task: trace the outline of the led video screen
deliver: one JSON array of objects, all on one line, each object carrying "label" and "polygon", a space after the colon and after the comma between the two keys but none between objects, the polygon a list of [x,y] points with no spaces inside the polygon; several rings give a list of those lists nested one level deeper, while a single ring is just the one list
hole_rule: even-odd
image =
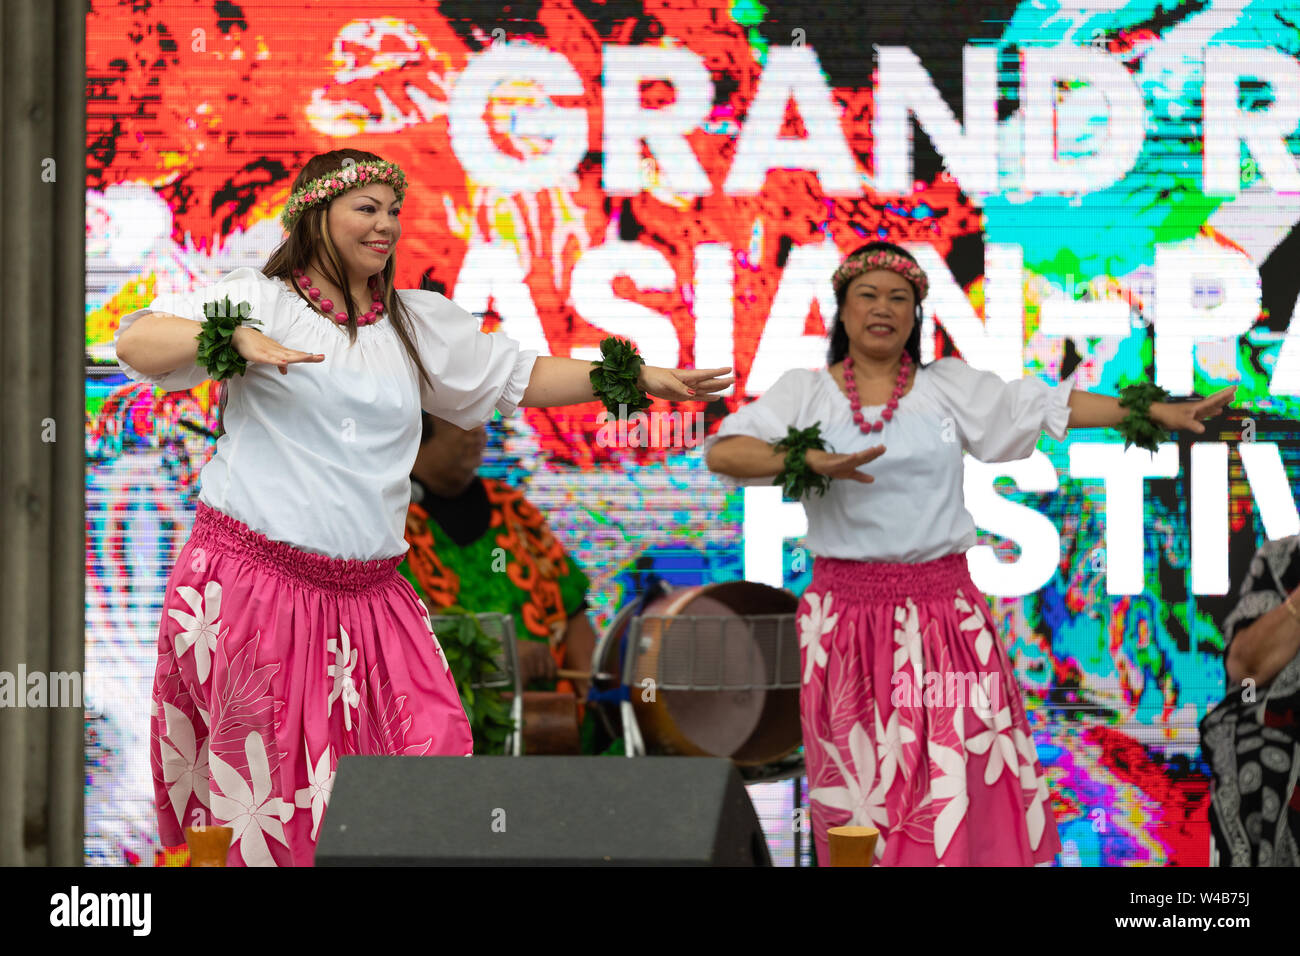
[{"label": "led video screen", "polygon": [[[821,368],[835,302],[829,278],[845,253],[875,237],[905,244],[929,273],[922,358],[957,355],[1008,380],[1028,375],[1107,393],[1146,378],[1181,396],[1239,386],[1230,413],[1139,461],[1112,431],[1072,431],[1062,443],[1044,436],[1031,459],[995,466],[967,460],[966,499],[982,535],[969,560],[1019,676],[1069,865],[1199,865],[1209,858],[1209,778],[1196,723],[1225,694],[1222,629],[1231,589],[1260,542],[1300,531],[1291,484],[1298,465],[1293,427],[1300,391],[1300,338],[1289,334],[1300,286],[1300,0],[1073,2],[908,3],[574,0],[341,3],[96,4],[87,19],[86,473],[87,863],[161,864],[148,763],[149,703],[163,584],[192,522],[200,471],[214,450],[217,415],[212,384],[169,394],[127,380],[113,360],[118,319],[165,292],[198,289],[240,266],[260,267],[284,236],[278,217],[297,171],[310,155],[346,146],[374,151],[407,173],[398,287],[435,289],[542,354],[589,358],[607,334],[630,337],[652,365],[734,366],[738,382],[724,403],[683,406],[699,425],[631,441],[603,440],[598,405],[528,410],[491,424],[486,474],[522,487],[590,577],[593,623],[606,628],[648,570],[682,586],[747,578],[803,591],[812,576],[798,509],[772,488],[728,490],[704,467],[697,440],[792,368]],[[770,812],[769,831],[788,843],[789,806]]]}]

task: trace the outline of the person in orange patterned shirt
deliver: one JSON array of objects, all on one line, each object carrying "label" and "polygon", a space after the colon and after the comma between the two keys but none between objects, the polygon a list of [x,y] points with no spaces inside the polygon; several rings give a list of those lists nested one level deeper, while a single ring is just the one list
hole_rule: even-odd
[{"label": "person in orange patterned shirt", "polygon": [[[486,442],[486,427],[465,430],[424,412],[420,449],[411,473],[412,497],[404,535],[411,547],[400,569],[434,613],[455,603],[473,612],[501,612],[513,615],[523,684],[539,689],[555,680],[557,667],[589,671],[596,638],[586,613],[588,577],[552,534],[542,514],[520,492],[505,483],[478,475]],[[561,680],[554,688],[586,697],[586,682]]]}]

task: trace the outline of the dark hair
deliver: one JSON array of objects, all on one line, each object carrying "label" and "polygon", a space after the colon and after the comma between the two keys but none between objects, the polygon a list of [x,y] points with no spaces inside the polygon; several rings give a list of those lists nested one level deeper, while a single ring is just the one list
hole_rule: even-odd
[{"label": "dark hair", "polygon": [[[833,365],[841,361],[847,356],[849,344],[847,332],[842,324],[841,316],[852,279],[836,292],[837,307],[829,340],[828,365]],[[915,310],[915,320],[913,329],[903,348],[909,354],[917,368],[922,367],[920,351],[923,313],[919,292],[916,284],[909,279],[914,294]],[[857,247],[847,258],[871,251],[884,250],[903,256],[915,262],[915,257],[898,245],[889,242],[877,241]]]},{"label": "dark hair", "polygon": [[433,437],[435,428],[435,421],[434,416],[427,412],[421,411],[421,428],[420,447],[422,447]]},{"label": "dark hair", "polygon": [[[293,279],[293,270],[308,268],[315,253],[325,277],[343,292],[351,292],[342,260],[327,230],[327,215],[330,202],[321,202],[303,212],[284,241],[272,253],[261,271],[268,278],[283,278],[305,302],[311,302]],[[395,291],[396,250],[388,256],[379,278],[385,311],[417,372],[432,391],[433,387],[431,376],[420,359],[414,341],[411,318]],[[341,169],[348,158],[356,163],[381,161],[382,157],[367,151],[345,148],[315,155],[307,161],[294,179],[290,192],[295,192],[311,180]],[[344,304],[348,317],[345,327],[351,344],[356,342],[358,313],[350,295],[345,295]],[[228,389],[222,387],[218,421],[222,422]]]}]

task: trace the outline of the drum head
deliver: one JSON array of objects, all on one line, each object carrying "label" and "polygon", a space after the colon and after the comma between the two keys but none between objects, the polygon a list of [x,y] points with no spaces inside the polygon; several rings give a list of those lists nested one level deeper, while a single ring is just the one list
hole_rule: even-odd
[{"label": "drum head", "polygon": [[[800,668],[798,638],[788,626],[779,645],[775,621],[753,622],[753,615],[794,615],[799,600],[787,591],[752,582],[738,581],[679,589],[649,601],[640,620],[640,644],[628,686],[648,753],[729,757],[739,765],[764,766],[797,750],[800,740],[798,693]],[[593,662],[595,687],[607,691],[623,683],[620,650],[625,632],[637,615],[635,602],[620,609],[598,646]],[[598,704],[597,711],[615,733],[618,725],[617,705]]]},{"label": "drum head", "polygon": [[[677,731],[698,749],[709,755],[730,757],[740,749],[756,730],[763,711],[765,695],[763,659],[740,615],[726,605],[704,594],[681,606],[673,620],[663,626],[658,655],[657,680],[665,685],[657,690]],[[675,686],[721,685],[721,689],[671,689]],[[694,616],[727,619],[734,625],[715,620],[692,622]],[[753,689],[740,689],[745,685],[753,685]]]}]

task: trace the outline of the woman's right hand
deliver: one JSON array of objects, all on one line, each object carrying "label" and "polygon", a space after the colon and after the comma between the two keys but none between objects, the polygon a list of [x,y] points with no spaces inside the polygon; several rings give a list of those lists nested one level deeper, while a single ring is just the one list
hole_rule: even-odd
[{"label": "woman's right hand", "polygon": [[323,362],[325,355],[318,353],[307,353],[285,347],[254,328],[246,325],[240,325],[234,331],[230,342],[240,356],[250,363],[272,364],[278,365],[281,374],[287,374],[287,364],[299,362]]},{"label": "woman's right hand", "polygon": [[805,461],[815,473],[837,479],[846,479],[866,483],[873,483],[875,478],[857,469],[881,456],[885,451],[885,446],[879,445],[854,454],[834,454],[826,451],[810,450],[805,454]]}]

